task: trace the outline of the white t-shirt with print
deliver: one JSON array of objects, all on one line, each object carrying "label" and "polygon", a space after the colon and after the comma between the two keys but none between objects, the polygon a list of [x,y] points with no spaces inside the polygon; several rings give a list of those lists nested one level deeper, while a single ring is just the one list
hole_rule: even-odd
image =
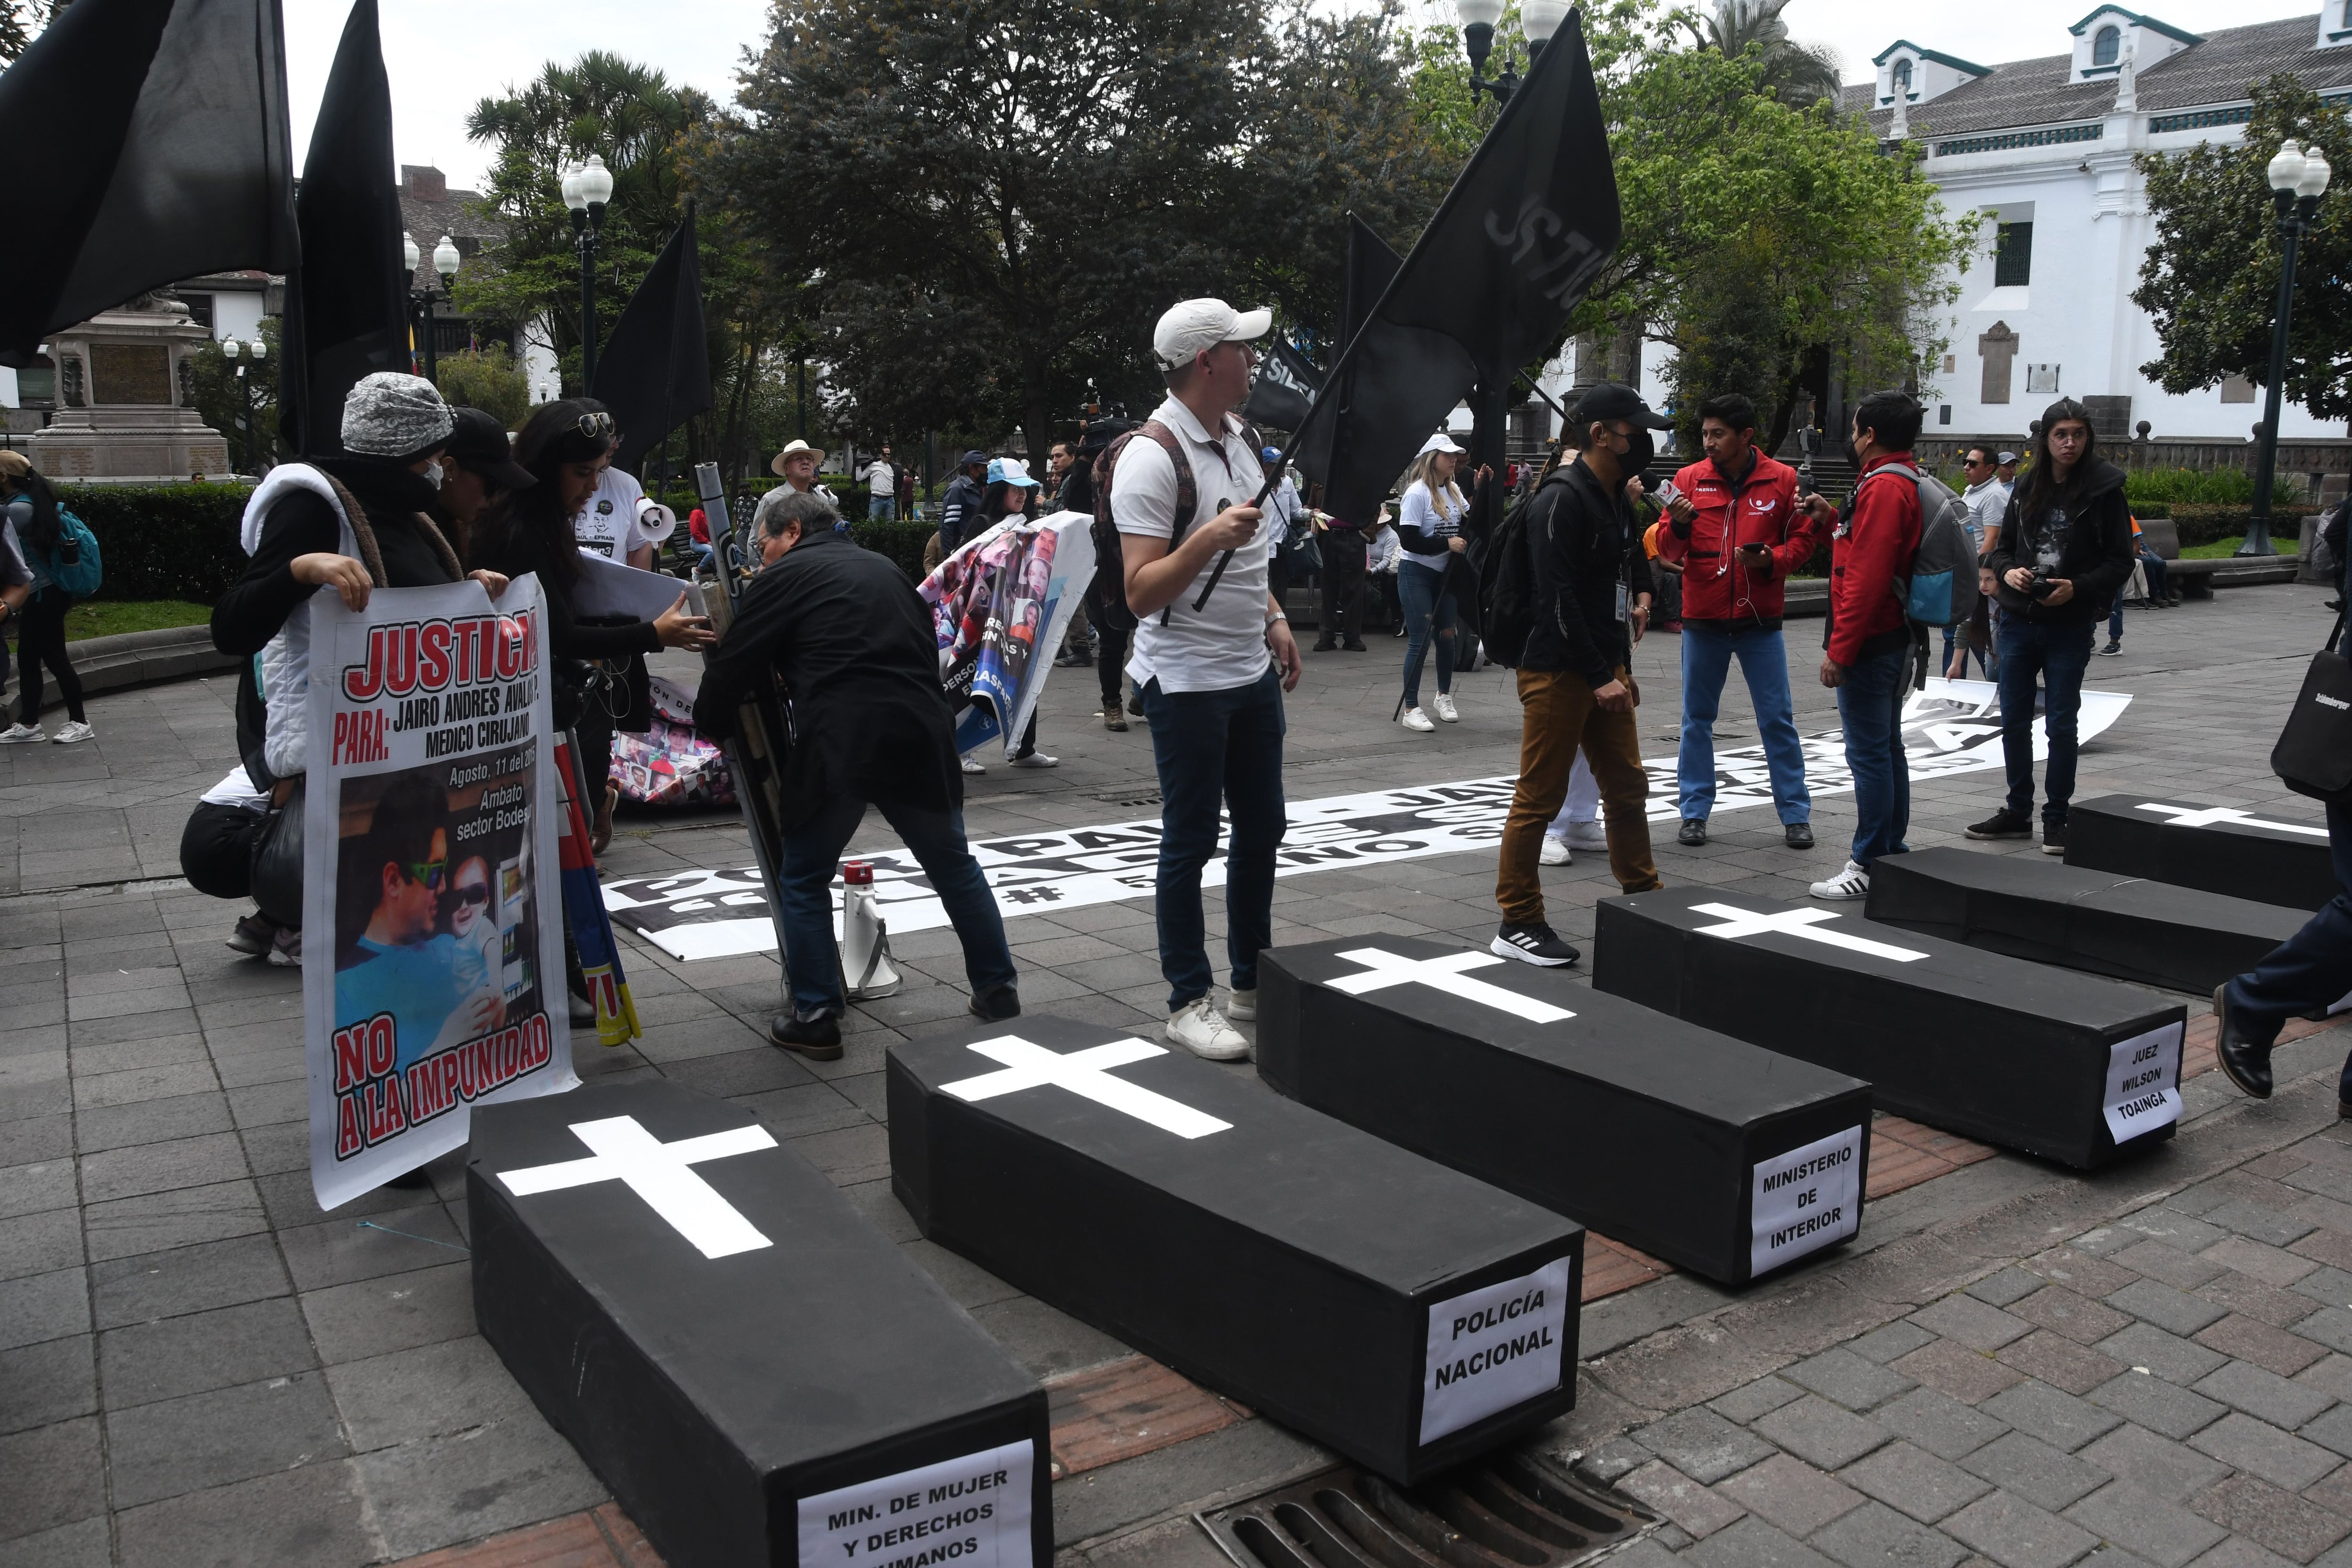
[{"label": "white t-shirt with print", "polygon": [[[1451,495],[1435,495],[1426,483],[1416,482],[1409,487],[1401,502],[1399,521],[1402,526],[1418,529],[1444,537],[1457,536],[1464,509]],[[1406,549],[1402,557],[1432,570],[1444,572],[1450,563],[1451,547],[1444,547],[1431,554]]]},{"label": "white t-shirt with print", "polygon": [[[1202,611],[1192,607],[1216,565],[1214,553],[1168,609],[1166,626],[1159,611],[1139,619],[1127,671],[1139,687],[1157,678],[1164,693],[1223,690],[1251,684],[1264,676],[1271,658],[1265,644],[1269,563],[1281,529],[1268,515],[1251,542],[1237,551]],[[1225,508],[1250,503],[1265,482],[1261,461],[1229,416],[1221,438],[1214,441],[1191,411],[1171,396],[1150,416],[1175,433],[1186,450],[1198,490],[1194,516],[1187,534],[1209,523]],[[1148,436],[1138,435],[1122,448],[1112,480],[1112,517],[1118,532],[1167,539],[1172,535],[1178,489],[1174,468],[1166,451]]]},{"label": "white t-shirt with print", "polygon": [[610,466],[603,471],[596,489],[574,521],[575,538],[581,546],[624,563],[634,551],[665,541],[677,526],[674,516],[664,522],[661,512],[651,512],[643,489],[632,475]]}]

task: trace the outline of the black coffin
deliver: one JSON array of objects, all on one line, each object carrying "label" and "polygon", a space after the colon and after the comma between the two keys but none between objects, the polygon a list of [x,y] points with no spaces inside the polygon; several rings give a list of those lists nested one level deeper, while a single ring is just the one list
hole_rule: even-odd
[{"label": "black coffin", "polygon": [[1873,868],[1866,913],[1874,921],[1967,943],[1973,947],[2141,984],[2205,994],[2259,962],[2309,919],[2308,912],[2126,876],[2054,864],[2035,855],[1997,855],[1945,847],[1885,858]]},{"label": "black coffin", "polygon": [[[1034,1379],[808,1162],[779,1146],[739,1107],[654,1079],[479,1109],[474,1113],[467,1171],[475,1307],[479,1328],[544,1414],[586,1459],[672,1567],[930,1568],[1046,1568],[1053,1559],[1046,1397]],[[642,1153],[647,1144],[716,1138],[687,1157]],[[619,1166],[635,1178],[578,1180]],[[656,1213],[649,1190],[688,1229]]]},{"label": "black coffin", "polygon": [[2305,910],[2315,910],[2344,890],[2336,875],[2326,822],[2299,822],[2271,809],[2256,811],[2123,793],[2073,803],[2068,811],[2065,865],[2091,870],[2106,871]]},{"label": "black coffin", "polygon": [[[1871,922],[1851,906],[1838,910],[1702,888],[1603,899],[1598,903],[1593,978],[1597,988],[1771,1049],[1870,1080],[1874,1105],[1949,1131],[2084,1168],[2101,1165],[2120,1152],[2170,1138],[2179,1113],[2179,1078],[2186,1007],[2144,991]],[[1890,857],[1873,867],[1874,889],[1883,868],[1906,857]]]},{"label": "black coffin", "polygon": [[1536,1202],[1691,1271],[1736,1285],[1856,1234],[1865,1184],[1871,1086],[1855,1079],[1748,1044],[1576,984],[1562,973],[1411,937],[1344,938],[1265,952],[1261,962],[1256,1062],[1263,1080],[1311,1107]]},{"label": "black coffin", "polygon": [[1584,1232],[1571,1221],[1306,1108],[1187,1053],[1101,1026],[1029,1015],[1015,1021],[889,1048],[887,1085],[894,1188],[927,1235],[1031,1293],[1400,1483],[1411,1483],[1571,1407]]}]

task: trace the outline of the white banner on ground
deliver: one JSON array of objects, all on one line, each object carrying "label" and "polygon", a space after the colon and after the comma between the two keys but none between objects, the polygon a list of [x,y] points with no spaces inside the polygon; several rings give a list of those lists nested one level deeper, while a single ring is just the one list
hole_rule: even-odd
[{"label": "white banner on ground", "polygon": [[373,592],[365,611],[353,613],[324,589],[312,601],[305,847],[304,998],[314,1190],[329,1210],[467,1142],[470,1105],[575,1088],[562,982],[564,965],[542,599],[535,576],[514,582],[495,607],[479,584]]},{"label": "white banner on ground", "polygon": [[[1490,852],[1507,817],[1515,781],[1507,776],[1290,802],[1277,876],[1467,851]],[[1047,830],[973,842],[972,849],[1006,918],[1147,896],[1152,892],[1160,824],[1153,817],[1071,830]],[[773,929],[755,867],[614,881],[603,889],[613,921],[682,960],[774,951]],[[1911,777],[1916,781],[2003,767],[1998,692],[1990,682],[1933,679],[1906,704],[1904,725]],[[912,857],[901,851],[859,856],[874,864],[877,900],[892,931],[904,932],[947,925],[947,914]],[[1717,750],[1717,813],[1771,805],[1771,789],[1762,746]],[[1853,791],[1841,731],[1832,729],[1803,738],[1808,786],[1814,797]],[[2112,726],[2131,700],[2127,693],[2084,691],[2078,737],[2085,742]],[[1676,761],[1672,754],[1649,760],[1651,819],[1670,821],[1677,816]],[[1202,874],[1205,886],[1223,885],[1223,846]],[[2047,736],[2037,722],[2034,754],[2047,756]]]}]

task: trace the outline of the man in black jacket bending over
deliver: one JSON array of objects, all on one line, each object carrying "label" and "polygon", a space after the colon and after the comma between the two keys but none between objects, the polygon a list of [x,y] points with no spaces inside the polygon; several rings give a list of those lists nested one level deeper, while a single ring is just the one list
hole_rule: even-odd
[{"label": "man in black jacket bending over", "polygon": [[780,826],[783,838],[778,878],[791,1007],[771,1024],[774,1042],[817,1060],[841,1057],[839,1017],[845,1011],[833,922],[831,889],[840,855],[873,804],[912,852],[938,893],[962,943],[975,1016],[995,1021],[1019,1015],[1015,971],[994,899],[968,848],[961,816],[962,786],[950,707],[942,689],[930,611],[904,574],[887,557],[863,550],[834,530],[838,515],[822,497],[802,494],[777,505],[768,523],[775,552],[744,594],[733,621],[709,665],[694,709],[697,728],[717,738],[734,733],[739,709],[765,670],[772,670],[790,696],[794,732],[782,771]]}]

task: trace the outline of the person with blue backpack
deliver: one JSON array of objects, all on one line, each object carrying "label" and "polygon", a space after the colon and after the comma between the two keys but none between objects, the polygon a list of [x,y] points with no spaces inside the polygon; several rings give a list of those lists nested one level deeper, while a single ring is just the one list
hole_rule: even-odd
[{"label": "person with blue backpack", "polygon": [[[94,593],[103,577],[98,542],[85,522],[61,506],[56,489],[21,452],[0,450],[0,509],[32,578],[31,592],[18,615],[19,722],[0,733],[0,743],[26,743],[45,741],[71,745],[92,738],[95,731],[87,721],[82,687],[67,651],[64,618],[77,598]],[[44,665],[55,675],[69,720],[52,736],[40,728]]]}]

